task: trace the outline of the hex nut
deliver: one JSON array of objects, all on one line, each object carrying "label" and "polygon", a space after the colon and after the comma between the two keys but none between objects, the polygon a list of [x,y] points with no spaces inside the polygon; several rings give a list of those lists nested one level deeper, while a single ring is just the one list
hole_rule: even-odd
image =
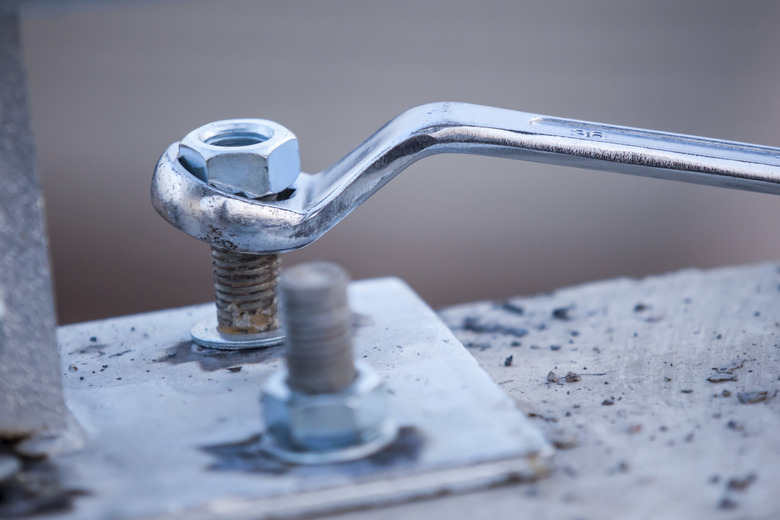
[{"label": "hex nut", "polygon": [[234,119],[209,123],[187,134],[179,144],[179,159],[188,171],[203,181],[232,194],[242,194],[250,198],[257,198],[282,192],[293,184],[300,174],[300,162],[297,138],[290,130],[274,122],[260,119]]},{"label": "hex nut", "polygon": [[286,385],[287,373],[285,369],[274,374],[264,390],[262,398],[264,420],[267,434],[272,436],[274,443],[284,449],[294,451],[322,451],[333,450],[372,442],[386,432],[389,414],[388,400],[382,380],[368,365],[358,362],[356,366],[357,376],[352,384],[340,392],[328,394],[309,395],[293,391]]}]

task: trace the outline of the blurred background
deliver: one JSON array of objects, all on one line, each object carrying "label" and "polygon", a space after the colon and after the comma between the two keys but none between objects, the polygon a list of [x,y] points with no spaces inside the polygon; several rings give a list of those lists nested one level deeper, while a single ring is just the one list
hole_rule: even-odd
[{"label": "blurred background", "polygon": [[[211,301],[210,248],[167,225],[151,208],[149,190],[154,163],[167,145],[201,124],[223,118],[258,117],[278,121],[298,134],[304,171],[316,172],[335,162],[391,118],[410,107],[431,101],[462,101],[559,116],[780,146],[780,3],[660,0],[638,3],[619,0],[514,2],[456,0],[322,1],[183,1],[34,3],[26,9],[22,28],[40,171],[45,192],[60,323],[66,323]],[[317,243],[283,258],[286,265],[321,258],[344,264],[355,278],[400,275],[434,307],[545,291],[589,280],[778,259],[780,200],[776,197],[545,165],[480,157],[436,156],[414,164]]]}]

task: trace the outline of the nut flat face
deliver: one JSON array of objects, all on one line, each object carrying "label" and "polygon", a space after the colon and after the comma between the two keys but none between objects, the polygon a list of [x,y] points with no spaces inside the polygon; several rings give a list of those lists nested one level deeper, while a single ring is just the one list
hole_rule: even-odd
[{"label": "nut flat face", "polygon": [[179,159],[192,174],[218,188],[233,194],[242,194],[250,198],[257,198],[281,192],[291,186],[300,175],[300,162],[297,138],[291,131],[275,122],[261,119],[232,119],[209,123],[187,134],[179,144]]}]

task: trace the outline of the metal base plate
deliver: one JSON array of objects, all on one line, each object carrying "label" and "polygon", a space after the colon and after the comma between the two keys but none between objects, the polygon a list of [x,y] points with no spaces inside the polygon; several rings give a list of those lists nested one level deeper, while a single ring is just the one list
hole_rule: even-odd
[{"label": "metal base plate", "polygon": [[258,397],[265,380],[283,365],[281,348],[246,351],[216,351],[193,346],[189,339],[189,325],[213,312],[211,304],[62,327],[59,331],[67,405],[88,434],[83,450],[53,458],[63,473],[63,487],[85,491],[74,500],[72,509],[54,517],[79,519],[136,518],[239,519],[309,515],[399,502],[538,477],[545,472],[552,450],[538,430],[534,428],[425,303],[397,278],[354,282],[350,287],[351,305],[359,316],[355,339],[356,356],[372,365],[385,380],[400,430],[398,441],[384,450],[362,461],[322,466],[295,466],[264,455]]}]

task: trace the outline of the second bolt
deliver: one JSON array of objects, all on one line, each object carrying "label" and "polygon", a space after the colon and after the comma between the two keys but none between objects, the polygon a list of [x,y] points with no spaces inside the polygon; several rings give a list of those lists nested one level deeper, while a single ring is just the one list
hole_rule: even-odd
[{"label": "second bolt", "polygon": [[310,394],[320,394],[337,392],[352,384],[356,375],[353,356],[352,339],[352,318],[347,299],[348,276],[342,267],[321,261],[285,269],[280,282],[284,320],[283,326],[287,339],[288,386],[295,391]]}]

